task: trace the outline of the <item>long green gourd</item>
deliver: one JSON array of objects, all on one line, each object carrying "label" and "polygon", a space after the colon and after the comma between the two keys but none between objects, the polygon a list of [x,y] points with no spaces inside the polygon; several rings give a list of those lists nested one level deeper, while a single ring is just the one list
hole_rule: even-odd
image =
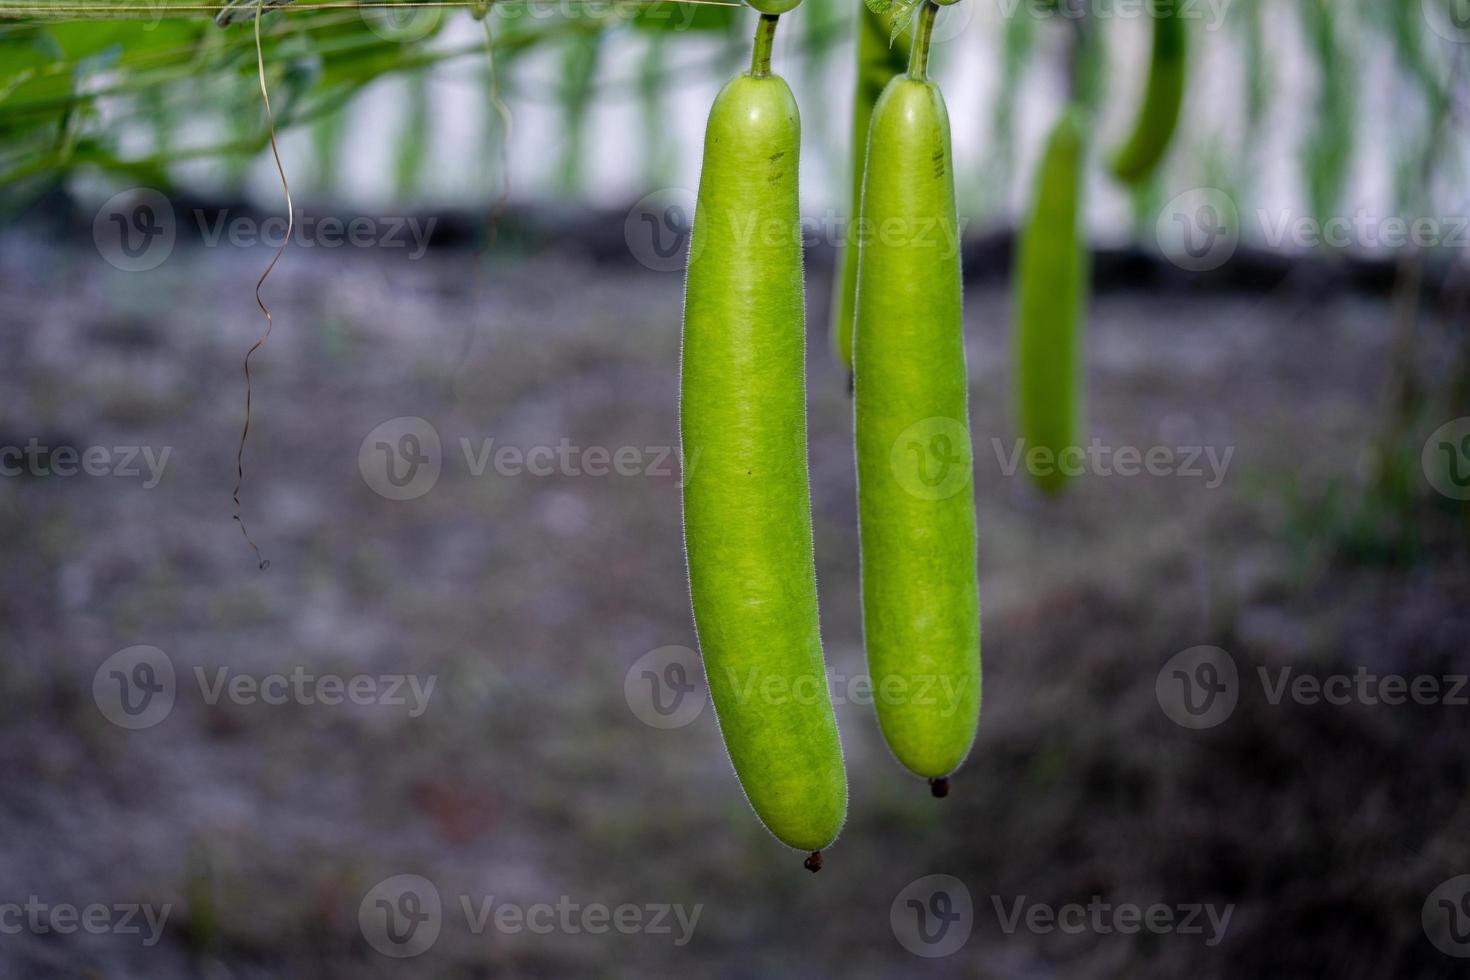
[{"label": "long green gourd", "polygon": [[864,636],[878,722],[888,746],[905,768],[929,780],[936,797],[948,792],[948,776],[965,760],[976,733],[981,701],[980,633],[971,447],[962,318],[962,285],[949,123],[943,96],[926,74],[929,42],[938,6],[930,0],[920,9],[908,71],[888,84],[875,106],[868,143],[863,194],[854,352],[854,390]]},{"label": "long green gourd", "polygon": [[1166,153],[1178,124],[1186,82],[1188,37],[1181,8],[1183,0],[1150,0],[1150,10],[1153,21],[1152,47],[1143,101],[1130,135],[1112,160],[1112,172],[1123,182],[1135,186],[1144,182],[1154,171]]},{"label": "long green gourd", "polygon": [[819,634],[806,437],[804,293],[798,190],[799,121],[797,106],[787,83],[769,70],[777,13],[795,6],[794,0],[752,0],[762,14],[751,71],[726,84],[709,113],[687,272],[681,365],[680,441],[687,468],[683,494],[685,538],[693,610],[708,682],[723,739],[745,795],[765,826],[784,844],[810,853],[805,865],[814,872],[846,819],[847,783]]},{"label": "long green gourd", "polygon": [[1039,487],[1052,493],[1064,487],[1071,464],[1060,458],[1063,451],[1076,445],[1081,379],[1081,350],[1080,329],[1085,290],[1086,260],[1079,231],[1082,169],[1085,155],[1084,110],[1074,105],[1065,111],[1050,133],[1036,183],[1034,204],[1018,245],[1016,313],[1014,348],[1017,384],[1017,420],[1026,455],[1038,449],[1050,451],[1031,472]]},{"label": "long green gourd", "polygon": [[907,31],[891,41],[892,18],[873,11],[864,4],[859,4],[857,23],[857,64],[851,123],[850,205],[847,232],[841,247],[840,272],[834,279],[831,331],[832,347],[839,364],[851,372],[858,252],[855,236],[860,211],[866,146],[874,104],[892,78],[906,70],[912,35]]}]

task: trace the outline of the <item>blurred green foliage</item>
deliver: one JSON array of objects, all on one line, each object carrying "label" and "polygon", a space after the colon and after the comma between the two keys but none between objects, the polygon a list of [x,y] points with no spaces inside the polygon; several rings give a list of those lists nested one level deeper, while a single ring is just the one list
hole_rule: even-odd
[{"label": "blurred green foliage", "polygon": [[[249,158],[266,147],[269,133],[260,103],[253,20],[220,28],[206,17],[145,21],[0,22],[0,187],[50,181],[83,167],[167,184],[170,164],[203,157]],[[420,80],[431,65],[456,58],[484,55],[484,42],[451,46],[435,43],[448,19],[441,11],[390,20],[369,16],[367,11],[333,9],[264,18],[261,48],[278,129],[331,117],[371,82],[398,71]],[[524,17],[496,33],[495,46],[502,64],[544,40],[597,33],[604,25],[592,19],[538,21]],[[151,153],[123,154],[120,136],[153,119]],[[405,183],[423,166],[417,150],[405,150],[396,162],[398,177]],[[211,137],[187,143],[176,138],[185,128]],[[421,128],[427,113],[410,112],[407,125]]]},{"label": "blurred green foliage", "polygon": [[[0,17],[0,192],[7,202],[25,199],[78,171],[102,172],[153,186],[169,186],[180,162],[217,159],[225,182],[238,183],[268,144],[257,74],[253,5],[240,4],[233,23],[221,28],[207,13],[160,17],[158,11],[183,0],[143,0],[150,13],[140,19],[63,20],[43,17],[44,0],[12,0]],[[1398,204],[1419,207],[1434,120],[1450,111],[1448,42],[1431,28],[1436,0],[1237,0],[1224,8],[1227,31],[1199,31],[1198,44],[1238,64],[1244,129],[1224,133],[1207,117],[1187,111],[1178,168],[1249,198],[1259,148],[1276,122],[1285,60],[1305,61],[1312,84],[1303,89],[1305,127],[1288,136],[1299,161],[1298,183],[1318,218],[1340,208],[1366,133],[1361,116],[1367,61],[1391,51],[1401,107],[1391,137]],[[625,0],[572,1],[530,10],[522,0],[486,4],[499,82],[511,96],[542,99],[556,107],[563,131],[553,166],[564,191],[579,191],[589,177],[588,120],[599,100],[635,100],[644,176],[661,187],[679,156],[668,123],[668,103],[694,74],[715,78],[741,69],[753,13],[738,6]],[[302,124],[311,128],[315,190],[330,193],[340,175],[348,109],[376,80],[400,75],[408,109],[400,114],[391,164],[396,191],[406,198],[423,186],[434,124],[435,70],[448,61],[486,58],[484,40],[444,29],[474,10],[416,9],[310,9],[321,0],[294,0],[288,12],[268,11],[260,21],[263,56],[278,131]],[[1056,54],[1074,20],[1039,0],[990,9],[974,3],[966,19],[983,25],[982,56],[997,63],[995,97],[983,106],[983,161],[962,175],[962,192],[980,214],[1005,211],[1014,197],[1018,112],[1042,75],[1074,71]],[[789,17],[787,57],[806,92],[842,90],[830,80],[850,75],[853,22],[863,0],[810,0]],[[1109,77],[1109,47],[1128,25],[1120,12],[1088,2],[1088,57],[1079,63],[1088,99],[1108,114],[1132,79]],[[819,105],[804,113],[819,151],[814,166],[845,167],[847,132]],[[558,52],[553,85],[531,86],[514,70],[519,56],[542,47]],[[1139,229],[1146,233],[1161,202],[1176,192],[1175,181],[1144,188],[1133,201]],[[499,155],[504,128],[486,100],[484,159]],[[937,51],[936,58],[955,62],[976,57],[976,32]],[[614,33],[638,38],[633,59],[608,43]],[[713,36],[722,40],[715,57],[688,56]],[[109,7],[140,6],[140,0],[85,0]],[[1445,157],[1448,178],[1461,160]]]}]

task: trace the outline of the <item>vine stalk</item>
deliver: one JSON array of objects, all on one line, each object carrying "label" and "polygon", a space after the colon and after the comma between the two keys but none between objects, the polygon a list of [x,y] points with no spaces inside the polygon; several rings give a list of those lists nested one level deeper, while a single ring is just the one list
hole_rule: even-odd
[{"label": "vine stalk", "polygon": [[911,80],[922,82],[928,81],[928,65],[933,27],[939,7],[933,0],[925,0],[918,14],[918,24],[914,34],[907,74]]},{"label": "vine stalk", "polygon": [[754,43],[750,75],[756,78],[764,78],[771,76],[771,62],[775,33],[780,15],[762,13],[758,25]]}]

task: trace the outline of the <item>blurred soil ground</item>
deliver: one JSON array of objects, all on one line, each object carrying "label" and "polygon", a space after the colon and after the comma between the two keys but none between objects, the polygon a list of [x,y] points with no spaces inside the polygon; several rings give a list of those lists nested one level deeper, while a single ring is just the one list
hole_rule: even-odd
[{"label": "blurred soil ground", "polygon": [[[1470,707],[1271,704],[1255,672],[1444,674],[1468,670],[1470,558],[1462,515],[1427,493],[1412,515],[1414,548],[1381,561],[1347,561],[1335,544],[1340,501],[1353,496],[1384,406],[1390,306],[1376,297],[1283,287],[1263,294],[1099,288],[1088,333],[1089,431],[1109,446],[1207,446],[1234,452],[1218,487],[1204,477],[1088,476],[1051,501],[999,464],[1011,447],[1007,293],[993,281],[974,286],[966,307],[979,515],[985,678],[981,737],[941,802],[887,756],[869,707],[847,696],[862,667],[849,397],[824,340],[826,277],[811,277],[809,400],[816,541],[824,632],[851,778],[850,823],[817,877],[763,831],[745,807],[708,710],[683,730],[647,727],[624,702],[624,673],[650,649],[692,644],[674,467],[632,476],[474,476],[460,445],[638,447],[645,462],[675,443],[680,275],[591,259],[573,248],[488,258],[478,279],[472,252],[289,251],[264,290],[277,328],[253,362],[255,410],[244,479],[245,518],[272,567],[261,573],[230,514],[243,395],[241,357],[263,328],[251,288],[269,252],[182,244],[157,271],[129,275],[104,264],[89,244],[16,229],[0,236],[1,444],[169,447],[165,478],[21,476],[0,480],[0,534],[11,543],[1,584],[0,901],[171,903],[173,911],[156,949],[123,936],[0,936],[0,974],[18,977],[184,978],[567,977],[1375,978],[1462,977],[1422,933],[1420,907],[1436,884],[1470,870]],[[657,935],[473,934],[451,915],[431,953],[400,962],[377,955],[358,931],[357,904],[375,882],[400,872],[429,876],[443,893],[532,902],[703,904],[692,942]],[[128,733],[105,721],[92,700],[92,676],[106,656],[136,643],[161,647],[189,685],[193,670],[436,675],[431,709],[208,704],[187,685],[163,724]],[[995,904],[1088,902],[1095,894],[1116,902],[1235,903],[1226,937],[1003,932]],[[890,931],[890,904],[909,881],[934,872],[960,877],[974,898],[975,932],[961,952],[932,962],[907,954]],[[1237,711],[1215,729],[1186,731],[1160,710],[1154,681],[1171,655],[1203,643],[1229,650],[1243,678]],[[400,415],[428,419],[444,444],[443,472],[431,492],[410,502],[383,499],[359,475],[359,446],[377,424]]]}]

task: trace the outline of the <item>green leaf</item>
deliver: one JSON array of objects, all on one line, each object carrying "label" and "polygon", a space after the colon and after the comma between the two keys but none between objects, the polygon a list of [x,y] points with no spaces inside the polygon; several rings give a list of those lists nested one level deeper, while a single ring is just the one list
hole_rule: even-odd
[{"label": "green leaf", "polygon": [[867,7],[877,15],[886,15],[892,24],[889,42],[891,46],[910,26],[916,13],[926,0],[865,0]]}]

